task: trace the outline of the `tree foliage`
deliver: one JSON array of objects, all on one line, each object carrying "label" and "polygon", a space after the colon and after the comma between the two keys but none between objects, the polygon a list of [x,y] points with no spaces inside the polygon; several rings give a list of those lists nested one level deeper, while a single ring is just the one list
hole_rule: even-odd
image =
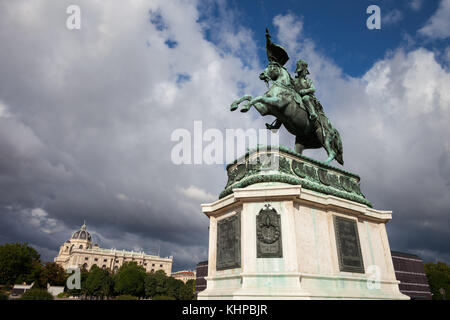
[{"label": "tree foliage", "polygon": [[89,273],[85,267],[84,266],[80,268],[80,289],[68,289],[66,286],[66,290],[70,296],[79,296],[84,294],[85,295],[86,294],[85,290],[86,286],[86,281],[88,277]]},{"label": "tree foliage", "polygon": [[40,254],[26,243],[8,243],[0,246],[0,284],[4,284],[11,285],[20,282],[34,281],[37,273],[39,273],[41,265],[40,264]]},{"label": "tree foliage", "polygon": [[176,279],[172,277],[167,277],[166,282],[167,291],[167,295],[176,299],[179,300],[181,299],[181,295],[183,287],[185,286],[184,282],[178,279]]},{"label": "tree foliage", "polygon": [[45,289],[38,288],[34,288],[30,290],[28,290],[22,295],[21,300],[52,300],[54,299],[52,295]]},{"label": "tree foliage", "polygon": [[181,300],[191,300],[195,299],[195,280],[188,280],[184,286],[183,290],[182,288],[182,293],[180,299]]},{"label": "tree foliage", "polygon": [[46,288],[47,284],[55,286],[64,286],[66,281],[67,277],[66,273],[63,267],[58,264],[54,262],[47,262],[42,268],[40,272],[39,281],[41,287]]},{"label": "tree foliage", "polygon": [[438,262],[435,264],[430,262],[425,264],[425,270],[430,288],[430,290],[433,295],[433,300],[446,300],[450,299],[450,266],[443,262]]},{"label": "tree foliage", "polygon": [[[190,280],[185,285],[182,281],[169,276],[162,270],[146,273],[144,267],[139,265],[135,262],[125,262],[114,275],[108,270],[102,269],[95,265],[88,271],[83,266],[80,271],[80,289],[66,289],[66,294],[62,295],[97,297],[101,298],[115,296],[119,299],[130,299],[140,297],[148,297],[156,300],[160,299],[189,300],[194,299],[195,287],[195,281]],[[16,283],[28,282],[27,283],[35,282],[33,289],[26,292],[23,299],[54,299],[46,290],[47,283],[54,286],[65,285],[69,276],[61,266],[53,262],[49,262],[42,266],[40,256],[37,251],[26,243],[13,243],[0,245],[0,283],[8,287]]]},{"label": "tree foliage", "polygon": [[183,281],[167,276],[163,270],[159,270],[154,273],[150,273],[146,275],[145,282],[145,293],[146,297],[152,298],[154,300],[190,300],[194,299],[194,295],[193,284],[196,284],[192,279],[185,284],[184,285]]},{"label": "tree foliage", "polygon": [[146,273],[145,269],[141,266],[140,266],[135,262],[126,262],[119,268],[117,272],[114,276],[114,288],[117,293],[123,295],[131,295],[139,297],[143,297],[145,294],[144,285],[145,281]]},{"label": "tree foliage", "polygon": [[94,265],[90,270],[84,282],[84,286],[82,288],[84,293],[89,296],[102,297],[100,298],[108,297],[113,295],[113,281],[109,271],[104,269],[99,268],[98,266]]},{"label": "tree foliage", "polygon": [[156,294],[157,280],[154,273],[150,273],[146,275],[144,284],[145,286],[145,296],[148,297],[154,297]]}]

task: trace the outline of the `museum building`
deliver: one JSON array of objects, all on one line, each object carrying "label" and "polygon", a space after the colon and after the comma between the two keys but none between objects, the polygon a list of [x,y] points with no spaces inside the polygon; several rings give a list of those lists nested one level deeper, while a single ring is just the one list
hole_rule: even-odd
[{"label": "museum building", "polygon": [[143,252],[139,252],[111,249],[104,249],[99,247],[98,244],[93,244],[91,234],[86,230],[86,226],[84,223],[79,230],[74,232],[71,238],[64,243],[60,248],[58,256],[53,261],[62,266],[65,270],[69,268],[83,267],[89,270],[94,264],[101,268],[116,271],[126,262],[137,262],[137,264],[143,266],[147,272],[154,272],[158,270],[163,270],[167,275],[171,275],[172,271],[173,256],[164,258],[156,255],[148,255]]}]

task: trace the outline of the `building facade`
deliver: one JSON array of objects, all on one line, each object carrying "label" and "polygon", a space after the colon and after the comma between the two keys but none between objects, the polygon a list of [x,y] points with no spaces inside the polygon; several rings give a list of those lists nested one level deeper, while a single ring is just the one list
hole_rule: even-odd
[{"label": "building facade", "polygon": [[396,277],[400,282],[399,287],[400,291],[404,294],[410,296],[411,299],[418,300],[428,300],[432,299],[431,293],[427,278],[425,273],[424,264],[421,258],[416,255],[392,251],[391,252],[392,258],[395,271]]},{"label": "building facade", "polygon": [[183,281],[185,283],[190,280],[195,280],[196,278],[196,273],[195,271],[183,270],[184,271],[179,271],[174,273],[173,272],[171,276],[176,279]]},{"label": "building facade", "polygon": [[137,252],[121,250],[100,248],[97,244],[93,244],[91,234],[86,230],[86,226],[84,223],[80,230],[74,232],[71,238],[61,245],[58,256],[53,260],[65,269],[80,267],[89,270],[94,264],[101,268],[116,271],[126,262],[135,262],[139,265],[143,266],[147,272],[154,272],[158,270],[163,270],[167,275],[171,275],[173,258],[172,256],[164,258],[159,256],[146,254],[143,252]]},{"label": "building facade", "polygon": [[208,261],[203,261],[199,263],[198,263],[196,267],[196,272],[195,293],[196,297],[198,293],[206,289],[207,284],[205,283],[208,281],[204,278],[208,276]]}]

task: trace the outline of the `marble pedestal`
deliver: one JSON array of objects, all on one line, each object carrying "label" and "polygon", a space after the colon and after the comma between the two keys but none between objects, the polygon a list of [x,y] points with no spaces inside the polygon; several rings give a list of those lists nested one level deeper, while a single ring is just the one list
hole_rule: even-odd
[{"label": "marble pedestal", "polygon": [[[243,188],[233,188],[231,193],[212,203],[202,205],[202,211],[210,218],[209,257],[207,288],[198,294],[198,300],[211,299],[410,299],[400,293],[394,271],[385,225],[392,217],[392,212],[376,210],[365,204],[305,188],[303,183],[296,184],[281,182],[261,182],[250,184]],[[337,175],[346,173],[333,171]],[[264,174],[255,171],[251,174]],[[294,157],[298,161],[305,161]]]}]

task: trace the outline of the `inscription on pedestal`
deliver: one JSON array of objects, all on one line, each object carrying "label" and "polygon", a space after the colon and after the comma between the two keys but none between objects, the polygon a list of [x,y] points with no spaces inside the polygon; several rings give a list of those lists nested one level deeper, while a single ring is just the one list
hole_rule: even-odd
[{"label": "inscription on pedestal", "polygon": [[256,218],[257,249],[257,258],[278,258],[282,257],[282,248],[281,227],[280,216],[275,209],[271,208],[267,203],[264,208],[260,211]]},{"label": "inscription on pedestal", "polygon": [[241,266],[240,243],[240,213],[239,213],[232,216],[218,221],[217,224],[217,252],[216,269],[219,270],[238,268]]},{"label": "inscription on pedestal", "polygon": [[354,220],[337,216],[334,216],[334,223],[338,256],[340,271],[351,272],[364,273],[364,266],[361,251],[357,225],[356,221]]}]

